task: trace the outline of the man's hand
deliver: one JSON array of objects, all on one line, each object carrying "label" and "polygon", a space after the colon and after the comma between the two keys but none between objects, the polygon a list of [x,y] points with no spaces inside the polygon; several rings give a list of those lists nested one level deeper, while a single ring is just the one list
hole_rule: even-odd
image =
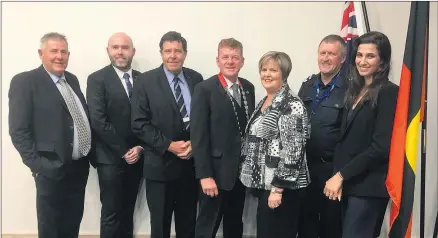
[{"label": "man's hand", "polygon": [[200,182],[202,189],[203,193],[207,195],[208,196],[212,197],[216,197],[219,193],[218,194],[218,189],[214,179],[210,177],[208,178],[204,178],[200,180]]},{"label": "man's hand", "polygon": [[128,164],[133,164],[137,162],[139,158],[139,156],[142,150],[142,147],[140,146],[136,146],[132,148],[124,155],[123,159],[124,158]]},{"label": "man's hand", "polygon": [[183,147],[187,146],[185,147],[187,148],[183,153],[176,155],[182,159],[189,159],[191,157],[192,151],[191,143],[192,142],[188,141],[184,143]]},{"label": "man's hand", "polygon": [[168,150],[176,155],[183,154],[187,148],[188,146],[186,142],[182,141],[172,141],[170,145],[169,146]]}]

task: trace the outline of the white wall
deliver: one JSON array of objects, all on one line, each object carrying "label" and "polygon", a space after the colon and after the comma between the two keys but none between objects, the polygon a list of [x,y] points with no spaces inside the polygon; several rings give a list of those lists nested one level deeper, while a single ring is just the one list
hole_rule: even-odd
[{"label": "white wall", "polygon": [[[343,8],[343,2],[293,3],[174,3],[30,3],[2,3],[2,171],[2,233],[37,233],[34,183],[29,169],[23,165],[21,159],[11,143],[8,133],[8,101],[7,94],[11,78],[17,73],[35,68],[41,64],[37,52],[40,37],[47,32],[56,31],[66,34],[71,52],[68,70],[78,76],[84,93],[87,75],[109,64],[105,49],[108,38],[113,32],[124,31],[132,37],[137,51],[133,64],[134,68],[142,72],[157,67],[160,63],[158,43],[162,35],[169,30],[179,31],[188,40],[188,54],[185,65],[197,70],[206,78],[218,72],[215,60],[219,39],[233,37],[241,41],[244,46],[245,65],[240,75],[252,81],[256,87],[256,99],[258,100],[264,95],[264,91],[258,81],[257,62],[262,54],[270,50],[280,50],[289,54],[293,63],[293,69],[289,81],[292,88],[297,91],[303,79],[312,73],[317,72],[316,50],[320,39],[328,34],[339,33]],[[393,46],[393,82],[399,81],[409,14],[410,3],[374,3],[367,3],[369,17],[372,30],[380,30],[387,34]],[[436,128],[437,100],[436,68],[437,62],[437,3],[431,3],[431,22],[429,82],[428,141],[432,144],[428,148],[428,159],[435,162],[428,165],[437,167]],[[81,229],[82,234],[98,234],[100,204],[96,171],[92,167],[86,192],[85,211]],[[143,188],[140,194],[136,215],[136,231],[145,234],[150,233],[148,212]],[[431,237],[436,209],[437,188],[436,184],[428,189],[428,195],[436,199],[428,201],[427,214],[430,218],[427,227],[427,237]],[[245,213],[245,234],[255,234],[255,221],[254,200],[249,197]],[[427,173],[429,181],[437,181],[436,174]],[[418,224],[414,224],[413,236],[418,236]],[[415,207],[418,211],[418,200]]]}]

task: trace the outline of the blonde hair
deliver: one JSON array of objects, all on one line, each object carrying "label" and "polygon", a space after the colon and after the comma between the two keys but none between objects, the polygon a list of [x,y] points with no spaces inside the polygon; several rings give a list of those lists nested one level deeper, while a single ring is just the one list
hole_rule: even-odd
[{"label": "blonde hair", "polygon": [[263,55],[259,61],[259,73],[260,73],[262,69],[264,64],[270,60],[274,60],[279,65],[282,75],[283,79],[282,79],[284,82],[288,80],[287,79],[292,69],[292,63],[290,58],[287,54],[283,52],[273,51],[269,51]]},{"label": "blonde hair", "polygon": [[226,38],[228,39],[223,39],[219,42],[218,47],[218,52],[220,48],[228,47],[234,49],[240,49],[241,51],[241,55],[243,55],[243,47],[242,43],[237,40],[233,38]]}]

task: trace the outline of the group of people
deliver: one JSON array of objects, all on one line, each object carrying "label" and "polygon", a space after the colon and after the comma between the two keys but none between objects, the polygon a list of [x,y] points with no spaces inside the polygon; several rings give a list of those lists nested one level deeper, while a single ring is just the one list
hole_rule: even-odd
[{"label": "group of people", "polygon": [[[133,216],[141,179],[145,178],[147,203],[150,213],[151,238],[170,238],[173,215],[177,238],[214,238],[222,221],[224,238],[243,238],[242,218],[247,190],[257,199],[257,238],[264,238],[367,238],[378,237],[389,197],[385,187],[385,182],[398,87],[389,81],[391,46],[387,37],[379,32],[369,32],[355,40],[350,62],[346,62],[347,50],[343,38],[335,34],[323,38],[318,47],[318,64],[320,72],[307,78],[297,94],[287,85],[293,62],[285,52],[269,51],[260,58],[258,65],[260,78],[248,80],[238,75],[245,62],[242,43],[232,37],[219,41],[216,62],[220,72],[205,80],[199,72],[183,66],[188,51],[186,39],[178,32],[170,31],[163,35],[159,43],[162,65],[143,73],[132,69],[131,64],[136,51],[132,40],[126,33],[116,33],[110,37],[107,48],[110,64],[88,76],[85,97],[81,91],[77,77],[66,70],[70,54],[66,37],[56,32],[44,34],[39,51],[42,63],[38,68],[14,75],[9,88],[9,131],[13,144],[35,179],[38,232],[40,238],[72,238],[78,236],[84,209],[84,197],[90,165],[97,169],[101,200],[100,238],[133,238]],[[254,83],[261,83],[267,94],[256,103]],[[348,76],[342,69],[344,62],[350,70]]]}]

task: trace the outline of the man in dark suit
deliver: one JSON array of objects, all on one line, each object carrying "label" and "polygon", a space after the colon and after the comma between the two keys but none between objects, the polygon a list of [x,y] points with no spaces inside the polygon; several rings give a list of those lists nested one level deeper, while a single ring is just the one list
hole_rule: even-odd
[{"label": "man in dark suit", "polygon": [[215,237],[223,216],[223,233],[225,238],[241,238],[243,231],[242,215],[244,207],[245,195],[245,188],[238,178],[238,171],[241,161],[240,155],[241,149],[241,144],[246,125],[249,118],[254,110],[255,100],[254,85],[245,79],[238,77],[238,73],[244,64],[243,47],[239,41],[232,38],[222,40],[218,47],[218,55],[216,60],[220,73],[197,85],[192,101],[191,134],[193,153],[196,165],[196,175],[200,182],[202,190],[199,199],[200,204],[196,227],[196,238],[208,238]]},{"label": "man in dark suit", "polygon": [[78,237],[79,230],[84,208],[84,196],[89,170],[89,157],[91,157],[91,133],[87,106],[76,76],[66,71],[69,58],[68,44],[65,36],[58,33],[48,33],[41,38],[41,47],[38,51],[43,64],[36,69],[18,74],[11,81],[9,92],[9,132],[14,146],[20,154],[25,165],[29,167],[34,177],[36,188],[36,201],[38,224],[38,237],[43,238],[71,238]]},{"label": "man in dark suit", "polygon": [[151,238],[170,238],[172,213],[175,215],[175,229],[178,238],[193,238],[196,218],[197,196],[197,184],[194,173],[194,163],[191,156],[190,129],[191,124],[190,117],[190,104],[194,86],[203,80],[202,75],[191,69],[182,67],[187,53],[187,42],[179,33],[172,31],[163,35],[159,44],[163,63],[160,67],[146,72],[141,75],[134,88],[132,100],[132,129],[137,136],[144,144],[144,172],[146,180],[146,196],[151,218]]},{"label": "man in dark suit", "polygon": [[140,73],[132,69],[131,65],[135,52],[131,38],[124,33],[116,33],[109,38],[107,51],[111,64],[93,73],[88,77],[87,94],[87,100],[90,113],[92,129],[96,139],[96,163],[99,181],[101,206],[101,219],[100,238],[124,238],[133,237],[133,217],[138,190],[142,174],[143,159],[138,160],[142,149],[139,141],[131,130],[131,100],[133,85]]}]

